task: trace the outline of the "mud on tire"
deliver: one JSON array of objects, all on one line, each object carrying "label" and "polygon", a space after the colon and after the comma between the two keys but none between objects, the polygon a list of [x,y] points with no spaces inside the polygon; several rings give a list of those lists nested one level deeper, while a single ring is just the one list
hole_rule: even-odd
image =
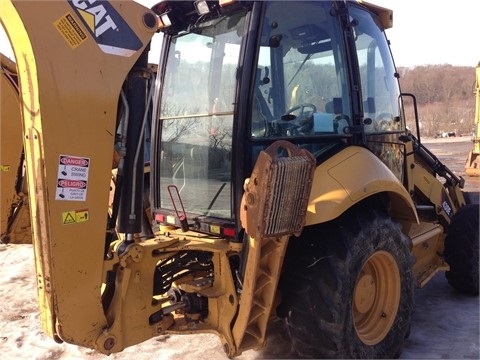
[{"label": "mud on tire", "polygon": [[[403,342],[410,328],[410,320],[413,309],[413,277],[411,269],[413,261],[410,252],[410,239],[401,232],[399,226],[383,213],[364,208],[344,215],[341,219],[317,226],[305,228],[300,239],[291,239],[285,262],[285,271],[280,285],[284,299],[277,309],[277,314],[284,319],[293,349],[301,358],[390,358],[399,356],[403,347]],[[367,291],[357,290],[366,284]]]},{"label": "mud on tire", "polygon": [[444,273],[450,285],[458,291],[463,293],[475,295],[479,294],[479,204],[469,204],[460,208],[458,212],[453,217],[448,229],[445,241],[445,249],[444,254],[445,260],[450,266],[450,271]]}]

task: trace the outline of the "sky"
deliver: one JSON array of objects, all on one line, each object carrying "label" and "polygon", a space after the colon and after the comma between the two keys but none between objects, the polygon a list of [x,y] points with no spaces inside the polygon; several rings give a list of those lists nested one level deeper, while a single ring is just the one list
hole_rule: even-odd
[{"label": "sky", "polygon": [[[411,67],[423,65],[452,64],[450,65],[475,67],[480,61],[480,32],[478,24],[480,13],[480,0],[459,0],[455,1],[437,0],[368,0],[373,3],[393,10],[393,27],[385,32],[390,40],[393,54],[397,67]],[[8,45],[8,39],[0,27],[0,51],[13,59],[13,55]],[[149,7],[160,0],[137,0],[137,2]]]},{"label": "sky", "polygon": [[455,1],[437,0],[368,0],[373,3],[393,10],[393,27],[385,31],[391,42],[391,46],[396,65],[404,67],[433,64],[449,64],[459,66],[470,66],[475,67],[480,61],[480,29],[478,25],[480,14],[480,0],[459,0]]}]

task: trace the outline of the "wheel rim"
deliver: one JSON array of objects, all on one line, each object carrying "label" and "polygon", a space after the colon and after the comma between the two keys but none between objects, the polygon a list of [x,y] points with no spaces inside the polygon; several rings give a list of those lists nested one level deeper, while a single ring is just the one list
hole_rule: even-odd
[{"label": "wheel rim", "polygon": [[365,263],[357,279],[353,295],[353,309],[354,325],[358,336],[362,342],[368,345],[374,345],[383,340],[391,328],[396,316],[400,302],[401,292],[400,279],[400,275],[397,263],[392,255],[385,251],[378,251],[371,256]]}]

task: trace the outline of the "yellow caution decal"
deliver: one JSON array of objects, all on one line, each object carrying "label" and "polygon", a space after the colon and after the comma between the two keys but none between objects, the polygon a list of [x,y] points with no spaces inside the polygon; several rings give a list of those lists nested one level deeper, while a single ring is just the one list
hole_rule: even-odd
[{"label": "yellow caution decal", "polygon": [[80,210],[76,210],[64,212],[62,214],[62,224],[67,225],[85,222],[89,220],[89,213],[88,209],[84,209]]}]

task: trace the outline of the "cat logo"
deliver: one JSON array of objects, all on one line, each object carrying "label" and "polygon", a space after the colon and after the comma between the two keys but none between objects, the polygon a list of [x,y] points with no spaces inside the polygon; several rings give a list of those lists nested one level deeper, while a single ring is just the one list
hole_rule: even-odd
[{"label": "cat logo", "polygon": [[142,47],[142,43],[135,33],[115,9],[108,1],[100,0],[69,0],[68,2],[82,21],[96,41],[102,51],[109,54],[129,57]]}]

